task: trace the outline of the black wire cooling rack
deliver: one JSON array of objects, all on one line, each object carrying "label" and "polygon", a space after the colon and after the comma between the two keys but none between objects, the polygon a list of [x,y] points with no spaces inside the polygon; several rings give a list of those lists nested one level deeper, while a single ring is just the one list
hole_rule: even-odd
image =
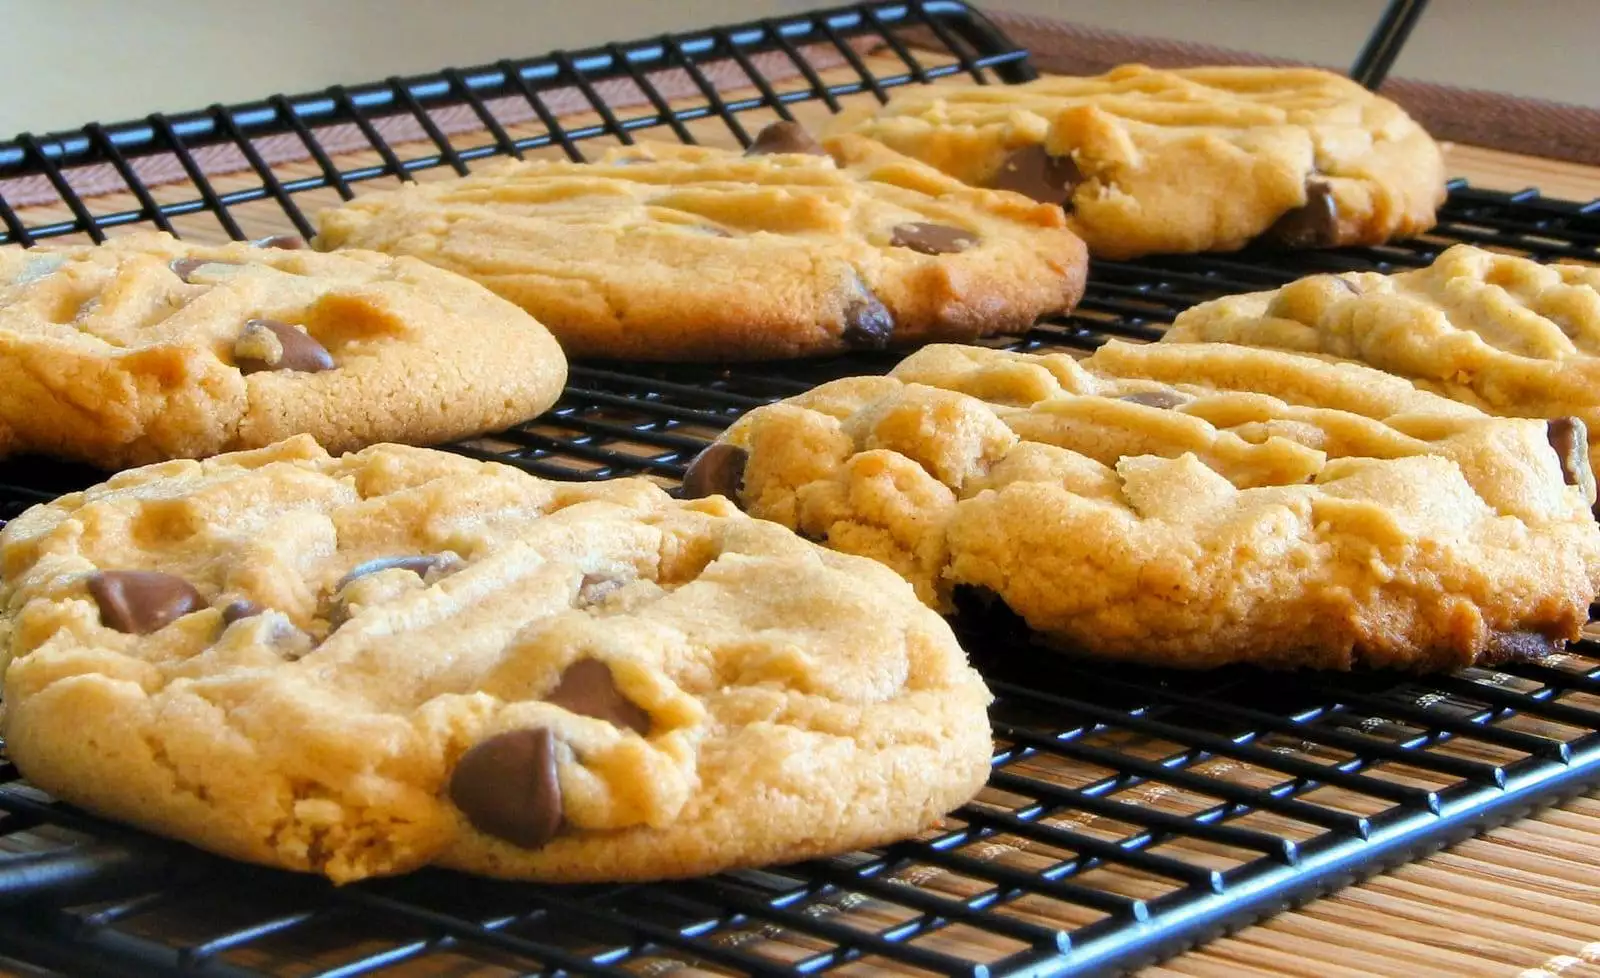
[{"label": "black wire cooling rack", "polygon": [[[44,796],[0,766],[0,953],[70,975],[270,975],[741,974],[882,973],[1081,975],[1130,968],[1463,837],[1600,780],[1600,645],[1589,640],[1545,661],[1422,679],[1378,674],[1156,673],[1043,655],[1006,620],[962,617],[956,628],[996,691],[994,776],[982,795],[922,838],[838,858],[673,884],[555,888],[482,881],[437,871],[343,887],[218,859],[93,818]],[[583,145],[648,136],[745,142],[758,125],[954,75],[990,83],[1031,78],[1027,55],[978,14],[955,2],[870,5],[232,107],[0,143],[0,242],[24,243],[152,225],[210,239],[309,229],[308,205],[351,197],[362,184],[461,172],[485,156],[559,151],[580,159]],[[687,459],[744,410],[840,375],[887,369],[894,356],[857,355],[813,362],[722,367],[579,363],[560,405],[539,420],[452,449],[562,479],[641,475],[675,481]],[[1288,255],[1266,252],[1096,263],[1079,312],[1008,342],[1015,347],[1092,347],[1109,335],[1152,340],[1179,310],[1215,295],[1271,287],[1310,271],[1418,267],[1459,240],[1546,258],[1600,259],[1597,208],[1455,185],[1433,234],[1390,246]],[[0,516],[100,478],[96,473],[38,459],[0,464]],[[1370,85],[1382,78],[1422,3],[1398,0],[1352,72]]]}]

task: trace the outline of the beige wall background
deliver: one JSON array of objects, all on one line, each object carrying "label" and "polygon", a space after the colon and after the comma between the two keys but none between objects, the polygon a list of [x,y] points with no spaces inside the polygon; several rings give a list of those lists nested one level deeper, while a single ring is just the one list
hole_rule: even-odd
[{"label": "beige wall background", "polygon": [[[119,121],[156,110],[179,111],[262,96],[515,57],[686,28],[802,11],[827,0],[203,0],[0,0],[0,135],[74,127],[90,120]],[[1395,69],[1397,75],[1600,106],[1600,0],[1434,0]],[[981,0],[979,7],[1027,11],[1130,32],[1227,46],[1347,67],[1384,6],[1384,0]]]}]

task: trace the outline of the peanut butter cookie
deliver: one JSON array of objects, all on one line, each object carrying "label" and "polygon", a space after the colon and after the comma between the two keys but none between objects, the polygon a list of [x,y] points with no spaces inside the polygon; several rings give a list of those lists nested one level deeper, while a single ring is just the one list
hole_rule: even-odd
[{"label": "peanut butter cookie", "polygon": [[1087,254],[1058,209],[1011,194],[978,190],[856,135],[816,144],[790,122],[767,128],[747,153],[659,143],[616,149],[592,165],[558,161],[503,162],[464,177],[363,196],[321,216],[317,248],[359,247],[416,257],[472,278],[532,313],[551,329],[570,356],[664,360],[744,360],[801,356],[1024,331],[1041,316],[1069,311],[1082,294]]},{"label": "peanut butter cookie", "polygon": [[0,455],[36,451],[110,468],[267,445],[290,435],[308,432],[334,450],[354,449],[379,441],[440,442],[509,426],[541,413],[560,396],[566,363],[555,341],[531,316],[471,282],[416,261],[366,252],[325,255],[306,250],[236,243],[218,246],[188,244],[158,232],[140,232],[99,246],[0,250]]},{"label": "peanut butter cookie", "polygon": [[643,479],[583,485],[542,481],[510,467],[387,444],[335,459],[302,436],[261,450],[139,468],[25,513],[0,532],[0,665],[4,665],[4,737],[9,757],[29,780],[62,799],[229,856],[349,881],[434,864],[495,876],[559,882],[679,877],[835,853],[915,834],[966,800],[986,781],[991,755],[986,688],[944,623],[893,573],[869,560],[829,552],[718,500],[680,503]]},{"label": "peanut butter cookie", "polygon": [[1209,67],[1165,71],[1127,64],[1099,77],[1053,77],[1013,86],[919,86],[899,89],[881,109],[846,110],[829,130],[863,133],[974,185],[1014,190],[1068,209],[1070,224],[1097,257],[1119,259],[1148,254],[1236,250],[1259,238],[1290,249],[1376,243],[1428,229],[1446,192],[1442,156],[1434,141],[1395,104],[1334,73],[1306,68]]},{"label": "peanut butter cookie", "polygon": [[[1578,636],[1600,583],[1600,530],[1588,510],[1593,493],[1562,467],[1545,422],[1496,418],[1365,367],[1222,344],[1140,345],[1110,342],[1085,360],[953,346],[926,347],[884,376],[843,379],[745,415],[690,470],[690,494],[724,492],[751,513],[842,551],[873,557],[903,574],[930,605],[947,610],[964,589],[995,595],[1047,639],[1091,654],[1186,668],[1246,662],[1275,666],[1444,668],[1547,653]],[[1584,455],[1582,437],[1564,447]]]}]

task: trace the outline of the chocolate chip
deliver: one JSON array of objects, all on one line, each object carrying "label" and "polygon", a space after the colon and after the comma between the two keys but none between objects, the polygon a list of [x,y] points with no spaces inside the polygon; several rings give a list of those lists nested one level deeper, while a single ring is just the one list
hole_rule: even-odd
[{"label": "chocolate chip", "polygon": [[1073,191],[1084,177],[1073,158],[1052,156],[1038,143],[1016,150],[1006,159],[991,182],[992,188],[1019,193],[1043,203],[1065,205],[1070,201]]},{"label": "chocolate chip", "polygon": [[263,614],[266,610],[262,605],[247,599],[241,599],[231,602],[223,608],[221,616],[225,625]]},{"label": "chocolate chip", "polygon": [[[315,644],[312,638],[282,616],[268,620],[264,633],[267,642],[285,661],[296,661],[312,650]],[[252,600],[238,599],[227,604],[221,611],[224,630],[235,623],[264,616],[269,609]],[[263,632],[257,632],[258,638]]]},{"label": "chocolate chip", "polygon": [[1553,639],[1539,632],[1527,630],[1491,632],[1484,653],[1480,656],[1477,665],[1495,665],[1513,661],[1529,661],[1538,660],[1561,651],[1565,643],[1559,639]]},{"label": "chocolate chip", "polygon": [[892,246],[909,248],[924,254],[934,255],[961,252],[977,244],[979,238],[975,233],[951,226],[928,223],[912,222],[898,225],[893,228],[890,242]]},{"label": "chocolate chip", "polygon": [[283,370],[299,372],[318,372],[333,369],[335,365],[330,353],[314,337],[290,324],[270,319],[250,319],[235,342],[235,363],[245,375],[262,371]]},{"label": "chocolate chip", "polygon": [[191,283],[193,273],[202,267],[210,265],[229,266],[238,266],[240,263],[188,257],[175,259],[168,264],[171,269],[181,280],[187,283]]},{"label": "chocolate chip", "polygon": [[597,574],[586,574],[581,580],[577,595],[577,602],[580,607],[598,604],[610,594],[621,588],[625,582],[618,578]]},{"label": "chocolate chip", "polygon": [[426,580],[430,575],[447,573],[458,568],[463,561],[454,553],[447,552],[435,555],[404,556],[377,558],[359,564],[338,581],[334,589],[336,594],[358,578],[389,569],[401,569],[413,572]]},{"label": "chocolate chip", "polygon": [[790,121],[779,121],[768,125],[759,132],[746,152],[745,156],[755,156],[777,154],[803,154],[824,156],[828,155],[822,147],[800,124]]},{"label": "chocolate chip", "polygon": [[531,850],[543,846],[559,831],[563,816],[561,791],[557,767],[554,735],[547,727],[507,731],[476,744],[460,758],[449,781],[449,797],[478,831]]},{"label": "chocolate chip", "polygon": [[1306,184],[1306,203],[1283,214],[1262,236],[1266,240],[1287,249],[1299,249],[1335,246],[1338,242],[1338,209],[1331,187],[1325,182],[1312,180]]},{"label": "chocolate chip", "polygon": [[1151,390],[1122,395],[1117,399],[1133,403],[1160,409],[1171,409],[1186,403],[1191,399],[1187,396],[1176,391],[1168,390]]},{"label": "chocolate chip", "polygon": [[179,618],[204,606],[205,602],[199,593],[189,582],[178,576],[155,571],[103,571],[92,574],[88,580],[88,588],[99,608],[102,622],[107,626],[125,633],[142,635],[157,631]]},{"label": "chocolate chip", "polygon": [[862,350],[881,350],[888,346],[894,331],[894,320],[888,309],[862,284],[859,294],[846,305],[844,312],[844,328],[840,337],[850,348]]},{"label": "chocolate chip", "polygon": [[628,728],[641,735],[647,735],[651,726],[649,714],[626,698],[617,687],[609,667],[596,659],[581,659],[568,666],[562,674],[555,689],[545,697],[546,701],[576,714],[605,720],[615,726]]},{"label": "chocolate chip", "polygon": [[276,234],[253,240],[249,243],[258,248],[268,248],[284,250],[302,250],[308,247],[307,243],[304,238],[293,234]]},{"label": "chocolate chip", "polygon": [[1588,471],[1589,465],[1586,426],[1582,420],[1574,417],[1551,418],[1547,422],[1547,437],[1559,460],[1566,485],[1583,485],[1583,474]]},{"label": "chocolate chip", "polygon": [[695,499],[716,495],[723,495],[737,504],[749,453],[743,448],[720,442],[713,444],[700,453],[686,468],[682,486],[682,498]]}]

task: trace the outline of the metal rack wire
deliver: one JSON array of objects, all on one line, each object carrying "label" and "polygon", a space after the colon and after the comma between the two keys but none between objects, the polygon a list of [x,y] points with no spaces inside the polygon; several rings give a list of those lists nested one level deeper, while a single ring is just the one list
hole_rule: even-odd
[{"label": "metal rack wire", "polygon": [[[0,952],[70,974],[283,975],[580,973],[845,974],[883,968],[930,974],[1088,974],[1132,967],[1464,836],[1600,779],[1600,644],[1587,641],[1547,661],[1419,679],[1380,675],[1267,674],[1238,668],[1198,676],[1090,665],[1035,650],[1012,621],[972,612],[956,619],[960,636],[996,689],[994,775],[983,795],[922,838],[839,858],[673,884],[558,888],[488,882],[435,871],[348,887],[227,862],[119,827],[49,800],[0,766]],[[1006,83],[1033,77],[1026,53],[960,2],[875,4],[236,106],[0,143],[0,242],[24,243],[149,225],[211,239],[310,229],[309,204],[352,197],[363,184],[462,172],[490,155],[559,152],[580,160],[588,143],[645,136],[745,143],[762,120],[836,110],[842,102],[951,77]],[[894,355],[856,355],[809,362],[736,366],[579,363],[556,409],[515,429],[450,448],[567,480],[642,474],[671,482],[705,441],[747,409],[833,377],[888,368]],[[1546,258],[1600,259],[1597,208],[1456,186],[1432,235],[1388,246],[1290,255],[1262,252],[1095,263],[1087,297],[1074,317],[1043,323],[1008,346],[1091,348],[1109,335],[1152,340],[1177,311],[1214,295],[1273,286],[1309,271],[1420,266],[1453,241],[1470,241]],[[101,477],[80,467],[30,459],[0,463],[0,517]],[[1384,72],[1422,5],[1408,2],[1369,45],[1371,74]]]}]

